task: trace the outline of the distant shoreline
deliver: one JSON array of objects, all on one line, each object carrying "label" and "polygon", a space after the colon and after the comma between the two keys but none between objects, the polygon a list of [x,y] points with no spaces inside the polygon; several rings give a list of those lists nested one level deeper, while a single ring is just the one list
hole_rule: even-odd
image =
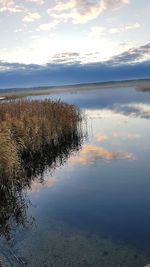
[{"label": "distant shoreline", "polygon": [[131,80],[115,81],[103,82],[76,84],[72,85],[52,86],[42,86],[38,87],[38,86],[34,87],[22,88],[18,88],[0,89],[0,100],[16,98],[28,96],[43,95],[48,95],[62,93],[73,93],[81,91],[86,91],[100,89],[105,89],[105,88],[109,89],[113,88],[130,87],[136,87],[134,88],[140,91],[150,91],[150,79],[140,79],[138,80]]}]

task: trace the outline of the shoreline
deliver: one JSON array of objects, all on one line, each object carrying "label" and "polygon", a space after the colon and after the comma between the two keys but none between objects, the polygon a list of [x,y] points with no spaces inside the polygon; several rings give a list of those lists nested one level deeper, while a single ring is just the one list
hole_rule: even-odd
[{"label": "shoreline", "polygon": [[143,80],[135,80],[119,81],[115,81],[98,83],[78,84],[72,85],[52,86],[35,87],[29,88],[20,88],[4,89],[0,89],[0,101],[7,99],[20,98],[28,96],[49,95],[53,94],[66,93],[74,93],[84,91],[106,89],[114,89],[114,88],[118,89],[122,89],[122,87],[128,88],[131,87],[135,87],[135,90],[146,92],[149,91],[150,93],[150,79],[144,79],[146,80],[141,79]]}]

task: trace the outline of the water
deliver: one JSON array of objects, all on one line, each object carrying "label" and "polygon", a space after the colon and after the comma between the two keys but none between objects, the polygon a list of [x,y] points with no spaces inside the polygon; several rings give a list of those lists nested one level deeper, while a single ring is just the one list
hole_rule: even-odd
[{"label": "water", "polygon": [[[7,242],[3,236],[0,245],[1,256],[8,266],[59,266],[102,266],[114,267],[121,266],[141,267],[150,263],[150,211],[149,207],[150,199],[150,143],[149,139],[150,129],[150,92],[137,92],[134,88],[118,88],[116,89],[94,90],[53,95],[54,99],[59,98],[66,102],[77,105],[85,114],[87,121],[87,128],[88,136],[83,141],[80,148],[79,143],[67,152],[67,157],[52,169],[44,171],[44,180],[36,179],[32,180],[23,199],[26,218],[24,225],[21,223],[17,225],[10,221],[11,233],[11,239]],[[35,99],[41,99],[47,96],[36,96]]]}]

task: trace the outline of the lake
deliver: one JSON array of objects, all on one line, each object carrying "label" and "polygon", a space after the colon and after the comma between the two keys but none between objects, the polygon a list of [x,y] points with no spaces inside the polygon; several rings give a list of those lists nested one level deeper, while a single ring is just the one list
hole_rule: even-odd
[{"label": "lake", "polygon": [[[97,89],[55,94],[50,96],[32,96],[33,99],[44,99],[50,97],[73,104],[80,108],[84,117],[83,126],[84,136],[80,145],[73,149],[60,161],[52,168],[45,170],[42,179],[33,179],[30,188],[23,189],[25,216],[25,221],[17,224],[10,218],[10,225],[12,220],[11,238],[7,239],[1,235],[0,248],[0,258],[5,262],[6,266],[70,267],[90,266],[97,267],[143,267],[150,264],[150,147],[150,91],[138,91],[133,87],[123,87],[118,88]],[[0,219],[3,221],[3,214]]]}]

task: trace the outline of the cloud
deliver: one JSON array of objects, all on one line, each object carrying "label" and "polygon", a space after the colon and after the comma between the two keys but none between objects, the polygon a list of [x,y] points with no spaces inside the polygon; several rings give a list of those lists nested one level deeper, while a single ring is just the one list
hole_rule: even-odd
[{"label": "cloud", "polygon": [[39,20],[41,16],[40,15],[39,13],[35,12],[30,12],[26,14],[23,19],[24,22],[32,22],[36,20]]},{"label": "cloud", "polygon": [[42,24],[39,26],[39,30],[48,31],[49,31],[55,28],[59,22],[57,21],[59,20],[55,20],[49,23]]},{"label": "cloud", "polygon": [[138,48],[132,48],[127,51],[120,54],[111,58],[107,63],[109,63],[113,65],[123,64],[130,63],[134,63],[140,61],[150,60],[150,43],[147,44]]},{"label": "cloud", "polygon": [[[124,52],[115,56],[111,57],[109,60],[101,62],[102,63],[95,63],[96,64],[101,64],[105,66],[122,65],[129,64],[133,64],[137,62],[142,62],[150,60],[150,43],[147,44],[138,48],[131,48]],[[90,61],[95,58],[98,54],[98,51],[97,53],[83,54],[82,55],[78,53],[74,52],[76,53],[65,53],[55,54],[50,61],[50,63],[58,63],[56,64],[62,63],[67,64],[81,62],[79,63],[84,64],[84,62],[87,62],[87,58]],[[95,30],[95,34],[97,30]],[[94,65],[94,63],[93,62],[93,67]]]},{"label": "cloud", "polygon": [[27,0],[25,1],[34,3],[39,4],[39,5],[44,4],[44,0]]},{"label": "cloud", "polygon": [[139,23],[135,23],[133,24],[129,24],[118,27],[115,27],[107,29],[108,28],[104,27],[98,25],[92,26],[89,33],[89,37],[92,38],[98,38],[102,36],[103,35],[107,36],[109,34],[113,34],[122,33],[126,32],[130,30],[140,29],[143,26]]},{"label": "cloud", "polygon": [[[51,86],[71,84],[84,83],[89,83],[100,82],[135,79],[146,78],[150,78],[150,63],[139,63],[132,65],[121,65],[116,66],[101,64],[102,63],[90,64],[82,65],[78,63],[74,64],[53,64],[48,64],[44,66],[40,65],[32,64],[28,65],[15,63],[0,62],[0,88],[9,88],[26,87],[47,86]],[[120,111],[124,108],[122,107]]]},{"label": "cloud", "polygon": [[67,52],[63,53],[55,54],[52,58],[50,62],[50,63],[59,64],[75,64],[80,63],[81,57],[80,53],[74,52]]},{"label": "cloud", "polygon": [[109,160],[109,161],[122,159],[129,160],[133,160],[135,159],[133,155],[131,153],[119,151],[116,152],[110,151],[102,147],[99,147],[94,145],[90,145],[86,144],[87,145],[84,145],[78,156],[73,156],[69,159],[69,163],[74,164],[78,164],[85,165],[94,163],[98,160],[102,159]]},{"label": "cloud", "polygon": [[138,48],[133,48],[117,56],[113,57],[109,60],[104,62],[88,63],[82,63],[82,56],[78,53],[67,53],[57,54],[52,58],[51,58],[47,64],[43,65],[33,64],[29,64],[9,63],[4,61],[0,61],[0,82],[1,80],[0,88],[17,87],[21,86],[21,87],[53,85],[73,84],[80,83],[87,83],[108,81],[121,80],[131,79],[150,78],[150,44],[147,44]]},{"label": "cloud", "polygon": [[17,72],[19,71],[24,72],[22,71],[28,72],[40,70],[44,68],[45,67],[38,65],[34,64],[30,64],[26,65],[28,64],[12,63],[8,63],[4,61],[0,61],[0,68],[2,72],[7,72],[7,69],[10,74],[12,70],[13,73],[13,71],[17,71]]},{"label": "cloud", "polygon": [[113,10],[118,9],[129,3],[129,1],[127,0],[97,0],[93,1],[87,0],[71,0],[69,1],[63,0],[58,2],[55,6],[49,9],[48,10],[48,14],[52,17],[56,19],[67,21],[67,20],[71,20],[74,24],[79,23],[85,23],[98,17],[103,11],[108,10]]},{"label": "cloud", "polygon": [[13,31],[16,33],[23,32],[25,30],[21,28],[19,28]]},{"label": "cloud", "polygon": [[90,37],[95,38],[96,38],[103,34],[105,30],[105,27],[97,26],[92,26],[90,30],[90,35],[89,33]]},{"label": "cloud", "polygon": [[108,31],[112,34],[119,33],[129,31],[127,30],[137,29],[141,28],[141,24],[137,23],[133,24],[129,24],[125,26],[114,28],[112,28]]},{"label": "cloud", "polygon": [[117,9],[121,8],[125,5],[129,4],[130,1],[128,0],[102,0],[101,3],[102,6],[104,10],[111,9]]},{"label": "cloud", "polygon": [[0,0],[0,12],[6,12],[17,13],[22,12],[24,11],[24,7],[22,5],[18,5],[14,3],[16,2],[12,0]]}]

